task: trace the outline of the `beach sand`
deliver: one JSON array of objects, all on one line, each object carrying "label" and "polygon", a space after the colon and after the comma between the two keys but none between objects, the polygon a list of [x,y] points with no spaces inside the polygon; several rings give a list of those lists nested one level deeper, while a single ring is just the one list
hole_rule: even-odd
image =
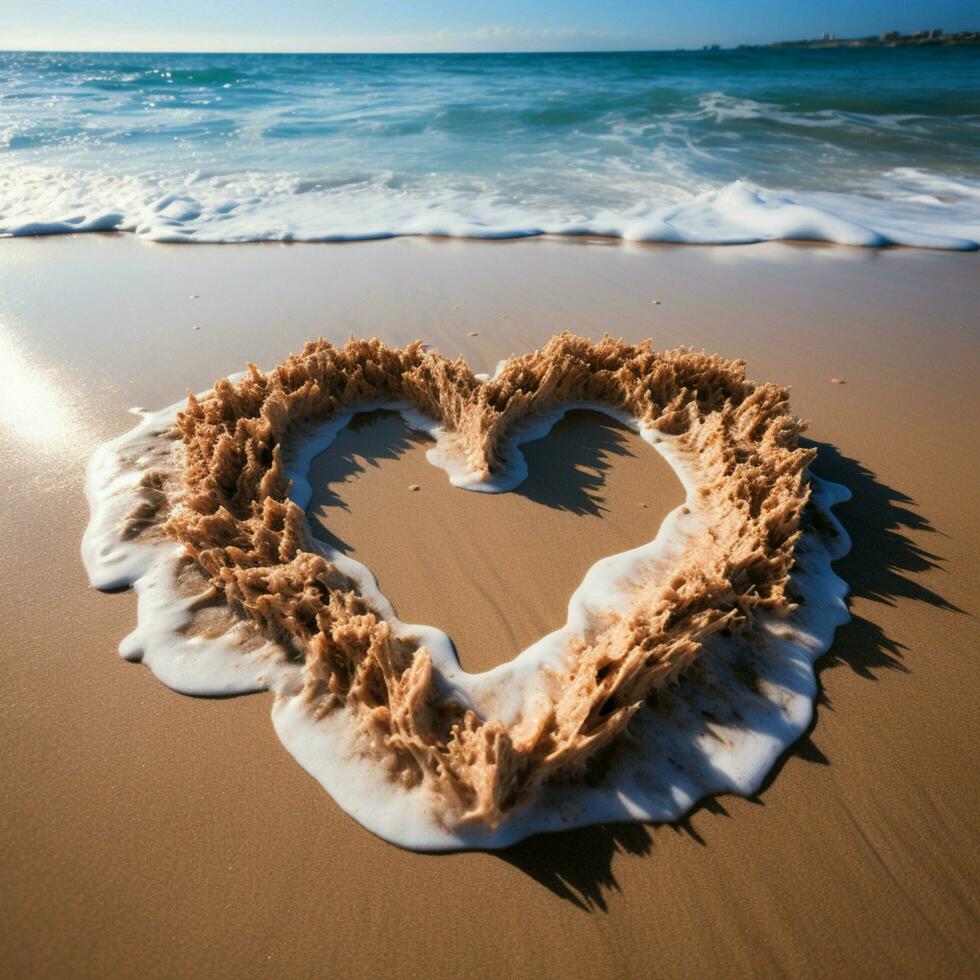
[{"label": "beach sand", "polygon": [[[5,241],[0,269],[0,464],[3,476],[0,655],[3,659],[0,972],[7,976],[560,977],[755,975],[968,976],[980,967],[978,628],[980,514],[977,499],[980,260],[977,255],[779,244],[726,248],[546,241],[492,242],[405,240],[345,245],[158,246],[117,235]],[[785,756],[755,799],[711,799],[678,826],[617,825],[536,838],[501,853],[418,855],[379,841],[346,816],[281,747],[270,724],[268,694],[213,701],[179,696],[114,652],[136,621],[133,594],[101,595],[88,587],[77,549],[89,514],[82,490],[85,463],[95,445],[133,426],[129,406],[162,407],[251,361],[269,368],[312,337],[376,336],[398,346],[419,338],[483,371],[563,330],[691,346],[747,360],[749,377],[792,385],[793,410],[810,420],[818,474],[849,486],[855,499],[837,508],[854,548],[835,568],[850,585],[852,618],[820,665],[822,695],[812,730]],[[372,568],[403,619],[447,628],[468,670],[489,668],[563,621],[566,598],[595,559],[645,541],[682,493],[670,469],[631,434],[588,413],[567,419],[547,441],[526,448],[532,476],[519,493],[495,498],[453,490],[391,415],[370,419],[315,463],[314,512],[331,535]]]}]

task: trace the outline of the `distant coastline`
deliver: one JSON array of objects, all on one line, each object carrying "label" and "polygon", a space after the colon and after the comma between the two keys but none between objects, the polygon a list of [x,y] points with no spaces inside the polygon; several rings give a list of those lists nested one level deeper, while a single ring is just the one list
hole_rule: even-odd
[{"label": "distant coastline", "polygon": [[[942,47],[980,45],[980,31],[963,31],[946,34],[939,28],[919,31],[909,34],[903,34],[894,30],[885,32],[879,35],[856,38],[839,38],[834,34],[824,34],[820,39],[806,39],[782,41],[765,44],[748,44],[738,45],[736,50],[754,49],[795,49],[893,47]],[[705,46],[704,50],[721,50],[721,45]]]}]

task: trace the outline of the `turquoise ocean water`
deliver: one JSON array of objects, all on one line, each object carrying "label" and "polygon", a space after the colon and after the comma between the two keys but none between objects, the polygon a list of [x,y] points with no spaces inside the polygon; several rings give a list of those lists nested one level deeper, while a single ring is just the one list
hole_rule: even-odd
[{"label": "turquoise ocean water", "polygon": [[980,48],[509,55],[261,55],[0,53],[0,235],[119,229],[164,241],[329,240],[420,234],[499,237],[541,234],[603,234],[638,240],[732,243],[777,238],[815,239],[855,244],[966,248],[980,243]]}]

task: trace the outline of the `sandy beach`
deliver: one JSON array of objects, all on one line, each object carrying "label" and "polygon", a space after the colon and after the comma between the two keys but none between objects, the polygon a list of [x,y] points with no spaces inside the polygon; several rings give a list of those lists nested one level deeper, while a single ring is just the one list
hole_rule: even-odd
[{"label": "sandy beach", "polygon": [[[0,280],[0,460],[3,470],[0,653],[4,667],[0,901],[5,921],[0,957],[6,976],[560,976],[564,978],[622,976],[971,976],[980,967],[980,902],[977,598],[980,301],[977,255],[776,243],[734,247],[637,245],[601,240],[495,242],[413,239],[331,245],[157,245],[117,234],[4,241]],[[96,446],[133,426],[132,407],[160,408],[252,362],[269,368],[319,335],[338,344],[352,334],[402,346],[418,339],[487,373],[499,359],[540,346],[558,331],[687,346],[747,361],[749,378],[788,385],[818,456],[812,470],[854,492],[836,511],[854,545],[835,570],[850,586],[851,618],[819,665],[821,694],[811,731],[783,757],[757,797],[709,799],[678,826],[611,825],[533,838],[500,853],[416,854],[380,841],[347,816],[281,747],[269,722],[270,695],[208,700],[177,695],[115,651],[136,620],[136,597],[91,590],[77,552],[89,514],[83,491],[85,464]],[[390,414],[364,419],[313,464],[311,513],[326,539],[370,566],[403,619],[445,628],[469,671],[489,669],[562,623],[568,597],[593,561],[644,542],[683,495],[671,468],[623,427],[591,413],[575,413],[527,451],[531,476],[518,492],[494,498],[457,491],[423,458],[427,443]]]}]

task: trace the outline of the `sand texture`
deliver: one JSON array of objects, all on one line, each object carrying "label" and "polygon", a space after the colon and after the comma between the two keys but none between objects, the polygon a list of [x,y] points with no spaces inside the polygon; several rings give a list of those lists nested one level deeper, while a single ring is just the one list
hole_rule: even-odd
[{"label": "sand texture", "polygon": [[[18,976],[464,976],[749,976],[774,970],[799,976],[969,976],[978,970],[978,754],[977,568],[978,258],[906,251],[868,252],[831,247],[673,248],[540,241],[516,243],[405,241],[338,246],[167,247],[97,236],[3,243],[0,355],[5,385],[0,446],[5,485],[0,595],[4,683],[0,898],[7,924],[0,961]],[[757,797],[709,800],[679,826],[612,825],[532,839],[497,854],[414,855],[378,840],[345,815],[269,736],[267,695],[208,701],[176,695],[114,652],[136,617],[133,595],[103,596],[89,589],[76,551],[88,514],[81,483],[93,447],[132,426],[129,406],[159,407],[251,362],[270,368],[316,335],[341,345],[352,332],[402,349],[419,337],[476,371],[492,372],[499,359],[534,350],[563,329],[598,340],[604,332],[663,351],[683,345],[747,362],[749,375],[791,388],[792,410],[810,421],[798,460],[816,451],[813,472],[849,487],[855,498],[837,510],[855,545],[835,570],[851,585],[851,620],[821,666],[822,701],[810,733],[786,756]],[[633,434],[586,415],[570,417],[538,445],[531,478],[496,517],[478,495],[455,492],[422,458],[426,447],[387,416],[370,421],[370,439],[348,430],[314,467],[311,512],[331,541],[369,564],[402,617],[447,628],[467,669],[485,668],[561,621],[566,598],[592,560],[638,543],[683,494],[663,461],[630,449]],[[492,445],[476,439],[474,450],[492,470]],[[431,547],[423,578],[413,557]]]}]

